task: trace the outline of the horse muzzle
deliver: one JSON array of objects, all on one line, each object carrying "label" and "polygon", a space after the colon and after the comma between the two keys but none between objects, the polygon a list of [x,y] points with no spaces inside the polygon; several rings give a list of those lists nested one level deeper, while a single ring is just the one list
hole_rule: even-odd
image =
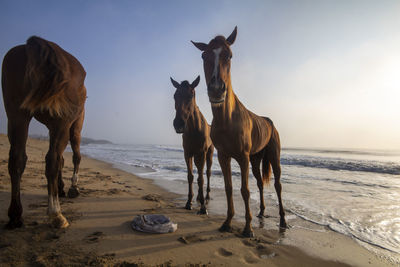
[{"label": "horse muzzle", "polygon": [[180,134],[184,132],[185,124],[182,120],[175,118],[173,122],[174,130],[175,128],[176,133]]},{"label": "horse muzzle", "polygon": [[207,89],[209,100],[212,104],[218,104],[224,102],[225,100],[227,90],[226,89],[225,83],[221,83],[221,85],[217,87],[212,84],[207,87]]}]

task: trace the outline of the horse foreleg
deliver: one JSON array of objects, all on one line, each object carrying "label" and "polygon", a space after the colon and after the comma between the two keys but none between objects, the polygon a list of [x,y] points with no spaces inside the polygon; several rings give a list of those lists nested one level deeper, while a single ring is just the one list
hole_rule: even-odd
[{"label": "horse foreleg", "polygon": [[240,167],[241,171],[241,191],[242,197],[244,201],[245,207],[245,213],[246,223],[245,227],[243,231],[243,236],[248,237],[253,237],[254,235],[251,225],[252,216],[251,214],[249,202],[250,196],[249,188],[248,184],[249,168],[249,155],[245,155],[239,162]]},{"label": "horse foreleg", "polygon": [[11,199],[10,205],[8,211],[9,221],[5,228],[12,229],[23,226],[22,214],[23,210],[20,198],[20,185],[21,177],[24,171],[26,164],[27,159],[26,150],[26,139],[27,141],[29,123],[30,119],[28,118],[24,120],[9,120],[8,125],[8,135],[10,146],[8,168],[12,186]]},{"label": "horse foreleg", "polygon": [[280,223],[280,227],[283,228],[287,228],[287,224],[285,220],[285,212],[283,206],[281,195],[282,187],[280,181],[281,173],[281,169],[279,161],[279,157],[277,160],[276,158],[272,164],[272,167],[274,175],[275,183],[274,181],[274,186],[277,194],[279,205]]},{"label": "horse foreleg", "polygon": [[205,204],[203,189],[204,184],[203,171],[205,163],[206,154],[204,153],[200,153],[200,154],[195,156],[194,158],[195,160],[195,164],[197,168],[198,172],[198,181],[197,179],[198,185],[198,197],[201,205],[200,212],[199,210],[198,214],[207,214],[207,210]]},{"label": "horse foreleg", "polygon": [[190,156],[185,154],[185,161],[187,166],[187,170],[188,188],[188,198],[187,202],[185,206],[185,209],[190,210],[192,209],[192,205],[193,193],[193,178],[194,180],[193,171],[193,157]]},{"label": "horse foreleg", "polygon": [[227,207],[228,205],[227,213],[227,217],[225,221],[219,230],[223,232],[232,232],[232,229],[231,222],[234,215],[234,206],[232,193],[233,193],[232,185],[231,168],[231,159],[230,157],[225,155],[218,151],[218,158],[224,178],[225,189],[227,200]]},{"label": "horse foreleg", "polygon": [[68,142],[68,131],[66,125],[56,125],[55,127],[50,129],[50,145],[49,150],[46,156],[46,172],[45,172],[48,184],[48,214],[51,225],[56,228],[65,228],[69,226],[68,222],[62,214],[61,211],[58,195],[58,176],[62,166],[62,154]]},{"label": "horse foreleg", "polygon": [[80,192],[78,186],[78,181],[79,177],[78,175],[81,158],[80,150],[81,134],[82,127],[84,118],[84,112],[82,112],[80,117],[73,123],[70,129],[70,142],[73,153],[73,159],[72,157],[74,168],[73,174],[71,180],[71,186],[69,189],[68,193],[68,197],[73,198],[79,196]]}]

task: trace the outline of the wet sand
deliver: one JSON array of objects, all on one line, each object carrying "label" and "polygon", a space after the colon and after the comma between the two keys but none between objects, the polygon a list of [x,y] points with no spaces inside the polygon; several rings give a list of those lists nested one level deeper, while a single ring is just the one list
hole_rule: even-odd
[{"label": "wet sand", "polygon": [[[110,164],[84,157],[81,164],[79,186],[82,194],[76,199],[61,198],[61,206],[63,213],[70,223],[70,227],[62,230],[52,229],[47,222],[47,183],[44,174],[44,159],[48,146],[47,142],[29,138],[27,148],[28,160],[21,184],[21,192],[24,211],[23,216],[25,223],[23,228],[12,230],[3,229],[8,220],[7,211],[10,199],[10,180],[7,168],[9,144],[5,134],[0,136],[0,266],[24,266],[28,265],[43,266],[61,265],[76,266],[184,266],[188,265],[213,266],[396,266],[367,250],[351,239],[323,228],[318,231],[310,231],[305,223],[298,220],[288,222],[294,226],[282,234],[276,224],[278,220],[274,208],[270,212],[273,217],[264,219],[268,227],[256,227],[260,222],[253,217],[255,238],[243,238],[240,233],[244,225],[240,219],[233,222],[234,233],[222,233],[217,230],[226,217],[212,212],[208,215],[196,215],[197,206],[191,211],[184,210],[185,199],[180,195],[166,191],[149,179],[144,179],[112,167]],[[174,233],[160,235],[140,233],[131,229],[130,222],[137,214],[167,214],[178,226],[178,230]],[[63,173],[66,191],[69,186],[73,168],[70,152],[66,152]],[[210,203],[210,210],[215,210],[225,202],[223,191],[212,192],[214,204]],[[235,196],[236,201],[241,200],[240,196]]]}]

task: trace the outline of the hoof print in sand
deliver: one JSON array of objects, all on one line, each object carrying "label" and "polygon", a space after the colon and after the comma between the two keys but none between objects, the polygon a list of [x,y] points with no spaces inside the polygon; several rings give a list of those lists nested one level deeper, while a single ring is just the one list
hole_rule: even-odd
[{"label": "hoof print in sand", "polygon": [[252,241],[247,240],[243,240],[242,243],[246,246],[251,247],[255,247],[256,245],[251,242]]},{"label": "hoof print in sand", "polygon": [[261,259],[267,259],[272,258],[276,256],[276,253],[270,250],[270,249],[263,245],[259,244],[256,248],[258,254]]},{"label": "hoof print in sand", "polygon": [[144,196],[143,195],[142,199],[150,201],[160,202],[161,198],[161,196],[157,194],[148,194]]},{"label": "hoof print in sand", "polygon": [[196,235],[189,235],[185,236],[180,236],[182,237],[178,238],[178,241],[183,242],[181,243],[187,244],[194,243],[202,241],[206,241],[207,239],[200,237]]},{"label": "hoof print in sand", "polygon": [[102,236],[104,236],[104,233],[100,231],[96,231],[89,235],[85,238],[86,242],[90,243],[94,243],[99,242],[99,241]]},{"label": "hoof print in sand", "polygon": [[255,255],[251,252],[250,252],[245,256],[244,257],[244,261],[249,264],[255,264],[259,262],[259,260],[256,255]]},{"label": "hoof print in sand", "polygon": [[221,256],[228,257],[233,255],[233,252],[229,251],[229,250],[222,248],[221,247],[218,251],[218,254]]}]

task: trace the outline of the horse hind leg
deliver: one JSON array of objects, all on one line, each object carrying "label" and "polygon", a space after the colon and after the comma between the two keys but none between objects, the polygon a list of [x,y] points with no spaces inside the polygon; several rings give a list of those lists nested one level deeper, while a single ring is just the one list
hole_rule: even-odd
[{"label": "horse hind leg", "polygon": [[59,229],[68,227],[69,223],[62,214],[61,211],[58,195],[58,176],[62,168],[62,155],[68,142],[68,126],[64,124],[57,125],[53,125],[50,129],[50,145],[49,150],[46,156],[46,170],[45,172],[48,184],[48,213],[50,224],[54,227]]},{"label": "horse hind leg", "polygon": [[84,118],[84,112],[82,112],[81,116],[73,123],[70,129],[70,142],[73,153],[73,157],[72,159],[74,167],[73,174],[71,180],[71,185],[68,192],[68,197],[70,198],[74,198],[79,197],[80,193],[78,185],[79,176],[78,175],[81,158],[80,150],[81,134],[82,127]]},{"label": "horse hind leg", "polygon": [[[265,204],[264,199],[263,193],[264,185],[263,178],[260,172],[260,164],[262,159],[263,153],[264,152],[261,152],[251,156],[250,159],[252,168],[252,172],[257,181],[257,185],[259,190],[260,200],[260,213],[256,216],[260,218],[264,217]],[[269,163],[268,166],[270,166]]]},{"label": "horse hind leg", "polygon": [[206,201],[209,201],[210,199],[210,185],[211,169],[213,157],[214,148],[213,145],[211,145],[207,152],[206,159],[206,166],[207,184],[207,188]]},{"label": "horse hind leg", "polygon": [[12,188],[10,205],[8,211],[9,221],[6,226],[7,229],[12,229],[22,227],[23,223],[22,214],[23,210],[20,197],[20,186],[21,178],[25,168],[27,160],[26,149],[26,142],[27,140],[30,117],[28,116],[16,119],[14,118],[9,118],[8,125],[8,136],[10,144],[9,158],[8,167],[9,173],[11,180],[11,184]]},{"label": "horse hind leg", "polygon": [[280,227],[283,228],[287,228],[287,224],[285,218],[285,212],[283,207],[281,195],[282,187],[280,180],[281,174],[280,157],[280,153],[279,149],[275,148],[274,151],[273,155],[271,159],[271,163],[274,175],[274,186],[277,194],[279,205],[280,223]]}]

